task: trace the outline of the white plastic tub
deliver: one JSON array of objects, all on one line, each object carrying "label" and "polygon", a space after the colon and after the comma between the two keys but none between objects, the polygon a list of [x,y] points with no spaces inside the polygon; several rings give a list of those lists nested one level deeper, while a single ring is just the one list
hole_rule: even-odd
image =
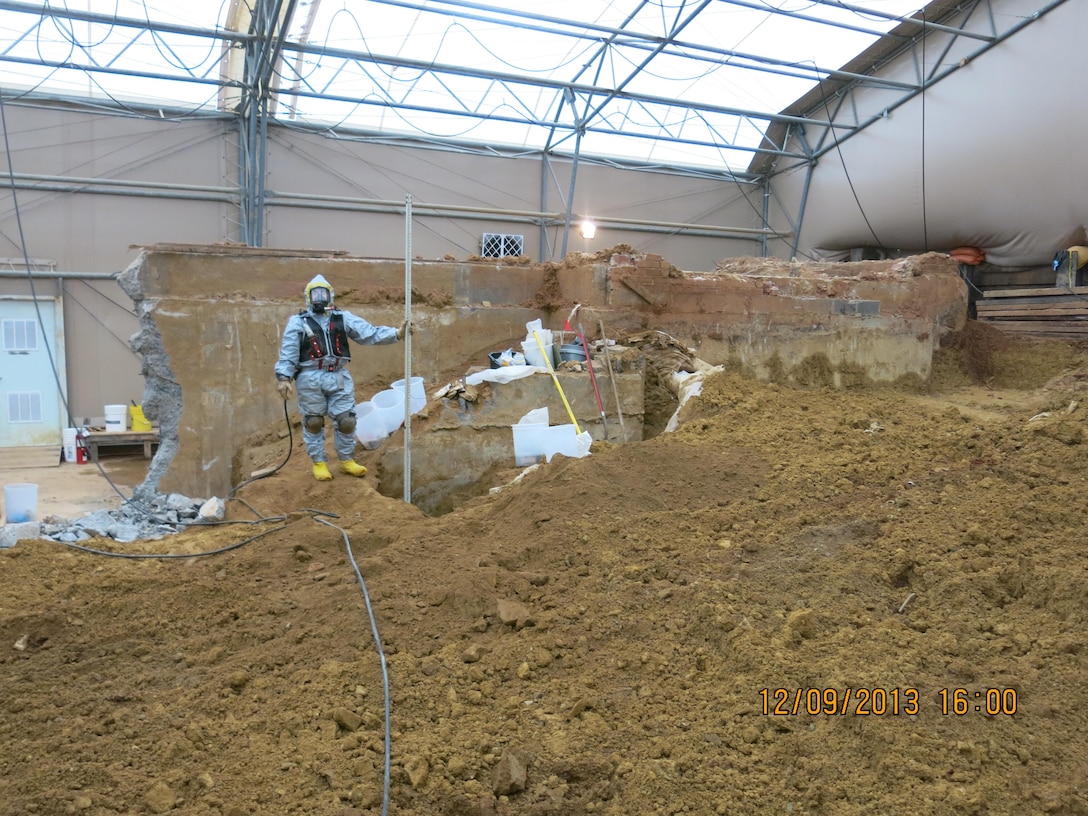
[{"label": "white plastic tub", "polygon": [[515,460],[515,465],[522,468],[545,460],[545,450],[548,439],[549,426],[545,423],[528,423],[520,422],[512,426]]},{"label": "white plastic tub", "polygon": [[392,389],[388,389],[379,392],[373,396],[371,400],[383,425],[385,435],[391,434],[397,430],[403,422],[405,414],[404,395],[402,391]]},{"label": "white plastic tub", "polygon": [[31,483],[8,484],[4,488],[5,521],[11,524],[27,522],[35,520],[37,512],[38,485]]},{"label": "white plastic tub", "polygon": [[[410,410],[412,415],[419,413],[426,405],[426,396],[423,377],[411,377],[410,402]],[[401,396],[403,402],[403,394],[405,386],[405,380],[401,379],[392,383],[392,389],[398,392]]]},{"label": "white plastic tub", "polygon": [[378,413],[372,402],[367,401],[358,404],[355,409],[356,415],[356,427],[355,434],[360,443],[368,450],[372,450],[378,447],[386,436],[383,419]]}]

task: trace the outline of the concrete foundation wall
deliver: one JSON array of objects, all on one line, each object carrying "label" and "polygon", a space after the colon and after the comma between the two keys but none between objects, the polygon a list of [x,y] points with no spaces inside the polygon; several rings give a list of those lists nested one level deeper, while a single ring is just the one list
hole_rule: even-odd
[{"label": "concrete foundation wall", "polygon": [[[740,260],[706,273],[683,273],[659,257],[621,248],[592,255],[572,255],[562,264],[539,265],[422,261],[413,263],[413,375],[424,377],[428,391],[464,375],[471,365],[488,366],[488,352],[519,345],[528,321],[541,317],[545,328],[559,331],[574,302],[583,304],[575,319],[593,339],[602,320],[610,337],[643,329],[666,331],[710,364],[746,365],[755,375],[806,383],[837,385],[928,376],[933,348],[942,333],[961,326],[966,316],[966,290],[950,257],[933,254],[898,261],[801,265],[754,259]],[[197,496],[222,495],[250,474],[239,473],[238,450],[255,436],[283,423],[283,404],[275,392],[272,370],[285,321],[302,306],[304,284],[320,272],[335,286],[337,305],[380,325],[398,325],[403,317],[404,262],[355,258],[337,254],[232,248],[159,246],[148,250],[122,275],[121,284],[137,304],[142,329],[138,341],[148,382],[143,399],[145,414],[162,425],[163,441],[145,487]],[[360,402],[404,375],[402,346],[353,347],[352,372]],[[543,394],[518,394],[525,384],[507,391],[510,400],[486,401],[457,418],[457,426],[505,427],[520,418]],[[593,423],[596,406],[583,381],[570,384],[581,422]],[[551,378],[539,377],[532,387],[548,390]],[[564,422],[562,411],[552,407],[552,423]]]},{"label": "concrete foundation wall", "polygon": [[943,334],[963,327],[967,312],[967,291],[954,260],[938,252],[899,260],[850,263],[795,263],[773,259],[735,259],[721,263],[713,273],[681,273],[657,259],[617,253],[612,259],[607,300],[616,330],[653,327],[688,341],[707,362],[741,364],[757,377],[808,384],[825,368],[820,384],[849,385],[862,379],[889,383],[906,377],[924,380],[929,376],[933,351]]}]

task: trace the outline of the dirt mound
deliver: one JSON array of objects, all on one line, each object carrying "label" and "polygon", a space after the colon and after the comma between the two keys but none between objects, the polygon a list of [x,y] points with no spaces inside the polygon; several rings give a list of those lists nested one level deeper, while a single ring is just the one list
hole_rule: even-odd
[{"label": "dirt mound", "polygon": [[[0,811],[15,814],[378,814],[383,803],[384,708],[381,666],[353,560],[364,577],[387,659],[392,730],[390,813],[423,814],[903,814],[1088,812],[1085,615],[1084,498],[1088,477],[1083,367],[1069,366],[1047,389],[998,392],[961,380],[939,392],[798,390],[722,375],[708,381],[677,432],[627,446],[597,445],[585,460],[555,459],[514,484],[436,519],[375,491],[373,477],[316,484],[300,459],[240,490],[233,517],[255,519],[126,547],[125,553],[230,551],[204,558],[106,558],[30,541],[1,554]],[[1059,344],[1031,346],[1040,370]],[[989,378],[1003,376],[998,352]]]}]

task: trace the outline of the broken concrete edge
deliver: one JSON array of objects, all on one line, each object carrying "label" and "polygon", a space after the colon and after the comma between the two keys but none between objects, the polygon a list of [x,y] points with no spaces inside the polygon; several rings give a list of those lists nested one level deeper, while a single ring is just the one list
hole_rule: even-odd
[{"label": "broken concrete edge", "polygon": [[159,481],[168,469],[179,448],[178,429],[183,407],[183,395],[153,316],[155,303],[146,299],[140,276],[146,270],[147,253],[145,249],[117,276],[118,284],[134,303],[139,326],[138,332],[129,339],[130,348],[141,358],[144,389],[141,403],[145,417],[158,423],[160,438],[158,449],[151,461],[146,478],[135,488],[133,498],[139,501],[149,501],[157,494]]},{"label": "broken concrete edge", "polygon": [[119,543],[128,543],[139,540],[156,540],[194,526],[222,521],[225,517],[226,504],[221,498],[193,499],[179,494],[159,495],[151,503],[131,500],[112,510],[99,509],[74,519],[51,514],[41,519],[0,525],[0,549],[12,548],[21,541],[45,540],[63,544],[79,544],[95,539],[111,539]]}]

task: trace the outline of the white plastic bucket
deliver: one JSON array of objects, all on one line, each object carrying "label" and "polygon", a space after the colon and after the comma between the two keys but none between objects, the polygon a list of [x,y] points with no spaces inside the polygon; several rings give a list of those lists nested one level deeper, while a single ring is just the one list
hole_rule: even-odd
[{"label": "white plastic bucket", "polygon": [[541,353],[540,347],[535,338],[522,342],[522,347],[526,364],[528,365],[546,368],[549,367],[554,368],[556,364],[555,357],[554,345],[545,341],[543,345],[547,358]]},{"label": "white plastic bucket", "polygon": [[[419,413],[426,405],[426,396],[423,377],[411,376],[410,404],[411,415]],[[392,389],[398,392],[401,396],[403,402],[403,393],[405,386],[405,380],[401,379],[392,383]]]},{"label": "white plastic bucket", "polygon": [[371,401],[367,401],[358,404],[355,409],[356,415],[356,429],[355,434],[360,443],[368,450],[372,450],[378,447],[386,435],[384,427],[384,421]]},{"label": "white plastic bucket", "polygon": [[117,405],[105,405],[105,432],[121,432],[126,431],[128,411],[128,406],[124,404]]},{"label": "white plastic bucket", "polygon": [[77,428],[66,428],[62,430],[63,450],[63,458],[66,463],[77,463]]},{"label": "white plastic bucket", "polygon": [[21,484],[11,484],[4,487],[5,518],[7,523],[21,523],[34,520],[37,512],[38,484],[23,483]]},{"label": "white plastic bucket", "polygon": [[538,463],[545,458],[549,426],[544,423],[532,423],[520,422],[512,426],[515,460],[515,466],[523,467]]},{"label": "white plastic bucket", "polygon": [[374,406],[378,415],[381,419],[385,434],[391,434],[398,429],[404,420],[404,396],[402,391],[392,389],[388,389],[379,392],[371,398],[371,402]]},{"label": "white plastic bucket", "polygon": [[572,458],[579,456],[577,435],[573,424],[562,424],[564,425],[548,426],[543,435],[543,450],[546,462],[551,462],[553,455],[558,453]]}]

